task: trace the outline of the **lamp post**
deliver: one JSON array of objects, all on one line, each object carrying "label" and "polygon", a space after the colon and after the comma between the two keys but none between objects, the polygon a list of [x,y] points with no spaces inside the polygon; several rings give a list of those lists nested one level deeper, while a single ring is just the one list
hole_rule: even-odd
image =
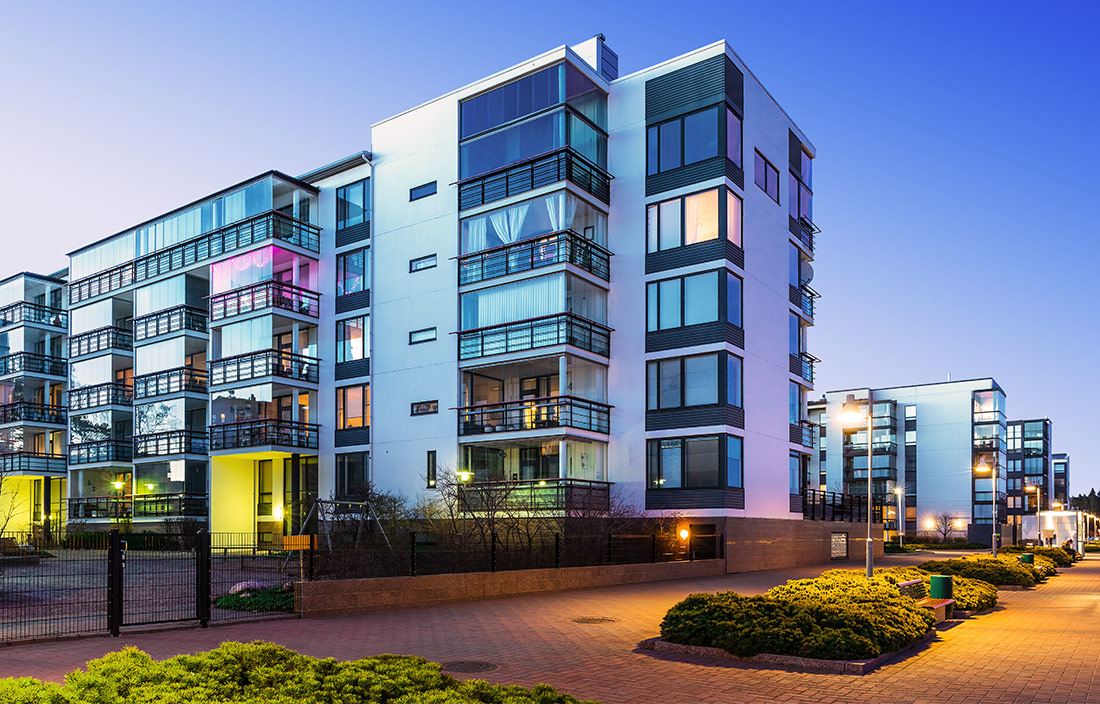
[{"label": "lamp post", "polygon": [[[873,578],[873,548],[872,525],[873,502],[872,483],[872,460],[873,406],[872,391],[868,387],[867,396],[867,504],[866,573],[868,579]],[[863,419],[853,394],[848,394],[842,409],[842,419],[853,424]]]},{"label": "lamp post", "polygon": [[975,468],[975,472],[980,474],[991,471],[993,508],[992,514],[993,518],[993,523],[991,540],[993,557],[997,557],[997,540],[998,536],[997,519],[997,473],[995,465],[991,467],[983,457]]},{"label": "lamp post", "polygon": [[902,527],[903,525],[903,502],[904,492],[902,488],[896,486],[894,492],[897,498],[897,510],[898,532],[898,537],[899,547],[903,547],[903,538],[904,532]]}]

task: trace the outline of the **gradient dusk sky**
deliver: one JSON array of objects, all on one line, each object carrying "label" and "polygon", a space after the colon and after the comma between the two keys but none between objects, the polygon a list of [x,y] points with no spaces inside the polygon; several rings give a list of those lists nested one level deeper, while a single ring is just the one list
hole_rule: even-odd
[{"label": "gradient dusk sky", "polygon": [[216,2],[5,2],[0,25],[0,57],[5,83],[0,105],[0,197],[8,214],[0,229],[5,275],[22,270],[52,272],[67,265],[66,252],[270,168],[298,174],[369,146],[370,124],[553,47],[604,33],[624,75],[725,37],[815,144],[815,220],[820,228],[814,287],[823,294],[808,348],[821,359],[817,389],[897,385],[992,376],[1006,389],[1009,418],[1052,418],[1055,450],[1072,453],[1071,490],[1076,494],[1100,485],[1100,445],[1093,442],[1092,409],[1100,404],[1090,358],[1100,347],[1093,307],[1098,301],[1096,231],[1096,116],[1099,112],[1098,3],[980,2],[441,2],[362,3]]}]

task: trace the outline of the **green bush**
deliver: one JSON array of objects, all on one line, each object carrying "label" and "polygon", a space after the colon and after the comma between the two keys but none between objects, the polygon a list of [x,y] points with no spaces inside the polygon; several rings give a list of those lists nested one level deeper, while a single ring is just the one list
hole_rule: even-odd
[{"label": "green bush", "polygon": [[1050,559],[1058,567],[1068,567],[1072,565],[1074,559],[1066,551],[1061,548],[1048,547],[1042,546],[1033,547],[1019,546],[1006,546],[1000,549],[998,554],[1011,555],[1018,555],[1022,553],[1029,553]]},{"label": "green bush", "polygon": [[1028,587],[1033,586],[1041,573],[1040,568],[1031,568],[1018,562],[1015,557],[1007,556],[995,558],[987,555],[971,555],[945,560],[932,560],[919,565],[919,568],[934,574],[950,574],[980,580],[996,586],[1012,585]]},{"label": "green bush", "polygon": [[[955,601],[955,608],[970,611],[982,611],[993,608],[997,602],[997,590],[995,586],[980,580],[955,575],[951,575],[953,583],[953,597]],[[915,567],[876,568],[874,574],[894,583],[903,582],[919,579],[924,582],[926,594],[931,592],[931,572]],[[827,577],[838,573],[845,572],[860,576],[866,574],[861,570],[833,570],[823,573],[822,577]]]},{"label": "green bush", "polygon": [[280,587],[270,587],[246,590],[233,594],[226,594],[216,599],[214,603],[217,607],[240,611],[259,612],[272,612],[276,611],[289,612],[294,612],[294,593],[291,585]]},{"label": "green bush", "polygon": [[1086,543],[1083,547],[1084,552],[1100,552],[1100,544],[1096,543]]},{"label": "green bush", "polygon": [[988,550],[990,545],[978,543],[958,542],[950,542],[942,543],[936,542],[932,543],[926,542],[915,542],[911,543],[906,543],[906,547],[921,550]]},{"label": "green bush", "polygon": [[26,678],[0,680],[0,701],[9,704],[229,704],[580,704],[579,700],[541,684],[530,690],[516,686],[493,685],[479,680],[461,681],[442,673],[439,665],[417,657],[383,655],[347,662],[303,656],[281,646],[257,641],[249,644],[228,642],[209,652],[178,656],[159,663],[133,646],[89,662],[86,671],[71,672],[62,686]]},{"label": "green bush", "polygon": [[691,595],[669,610],[661,625],[661,636],[671,642],[717,647],[742,657],[765,653],[827,659],[866,659],[905,647],[924,636],[934,623],[934,617],[911,599],[902,596],[895,585],[881,577],[868,582],[865,578],[839,572],[815,579],[790,581],[760,596],[747,597],[731,592]]}]

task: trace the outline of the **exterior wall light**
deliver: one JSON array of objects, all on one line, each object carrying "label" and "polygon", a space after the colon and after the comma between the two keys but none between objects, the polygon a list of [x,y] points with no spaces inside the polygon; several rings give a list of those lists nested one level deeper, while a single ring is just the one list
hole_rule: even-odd
[{"label": "exterior wall light", "polygon": [[681,529],[679,532],[679,536],[681,540],[687,540],[690,534],[688,529],[684,528],[686,529]]},{"label": "exterior wall light", "polygon": [[461,470],[455,473],[460,482],[468,482],[472,479],[473,473],[465,470]]}]

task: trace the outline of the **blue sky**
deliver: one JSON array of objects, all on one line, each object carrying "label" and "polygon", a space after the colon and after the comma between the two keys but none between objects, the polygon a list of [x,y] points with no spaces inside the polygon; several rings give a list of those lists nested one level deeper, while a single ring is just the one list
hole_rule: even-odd
[{"label": "blue sky", "polygon": [[0,193],[8,214],[0,231],[9,270],[53,271],[67,264],[62,253],[271,167],[296,174],[369,146],[369,124],[547,49],[604,33],[627,73],[725,37],[819,149],[815,170],[815,219],[821,228],[814,286],[823,294],[809,349],[820,358],[818,389],[905,384],[993,375],[1007,391],[1010,417],[1051,417],[1056,450],[1071,452],[1074,491],[1100,485],[1100,459],[1090,415],[1097,402],[1092,357],[1098,347],[1095,230],[1097,75],[1100,67],[1095,36],[1100,4],[1012,2],[678,2],[435,3],[9,3],[0,30],[0,63],[6,70],[0,107]]}]

